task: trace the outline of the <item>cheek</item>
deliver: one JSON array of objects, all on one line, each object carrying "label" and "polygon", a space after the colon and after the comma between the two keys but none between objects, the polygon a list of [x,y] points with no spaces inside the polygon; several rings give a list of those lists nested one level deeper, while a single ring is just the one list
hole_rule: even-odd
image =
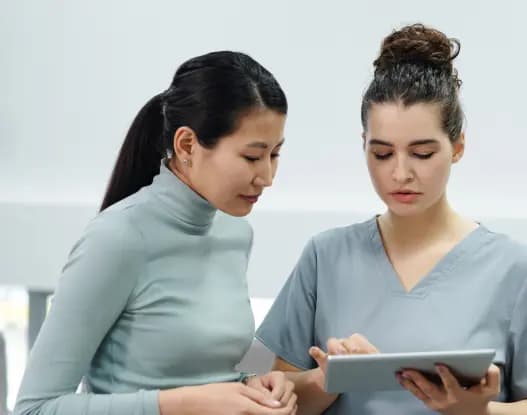
[{"label": "cheek", "polygon": [[382,163],[378,163],[370,159],[367,164],[368,169],[370,176],[375,188],[381,188],[386,187],[389,182],[391,182],[391,173],[389,162]]},{"label": "cheek", "polygon": [[248,168],[247,164],[243,159],[236,157],[232,157],[227,160],[223,158],[220,160],[214,159],[210,159],[203,165],[206,176],[212,191],[219,193],[229,192],[230,188],[234,191],[239,190],[240,186],[247,187],[246,185],[248,174]]},{"label": "cheek", "polygon": [[278,170],[278,165],[279,163],[277,158],[273,163],[272,168],[272,173],[273,179],[276,175]]},{"label": "cheek", "polygon": [[448,160],[441,159],[437,159],[429,164],[420,168],[418,174],[421,182],[428,185],[436,187],[443,187],[448,180],[449,177],[451,164]]}]

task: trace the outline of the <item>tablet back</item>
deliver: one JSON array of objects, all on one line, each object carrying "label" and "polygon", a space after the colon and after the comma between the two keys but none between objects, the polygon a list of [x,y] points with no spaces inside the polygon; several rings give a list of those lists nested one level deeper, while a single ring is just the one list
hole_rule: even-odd
[{"label": "tablet back", "polygon": [[495,355],[495,350],[489,349],[481,349],[479,350],[428,352],[400,353],[388,353],[357,355],[329,355],[326,377],[326,391],[333,393],[361,390],[377,391],[384,390],[403,390],[396,377],[396,373],[404,369],[417,369],[432,381],[441,383],[434,365],[438,362],[449,367],[463,386],[470,386],[479,382],[485,375]]}]

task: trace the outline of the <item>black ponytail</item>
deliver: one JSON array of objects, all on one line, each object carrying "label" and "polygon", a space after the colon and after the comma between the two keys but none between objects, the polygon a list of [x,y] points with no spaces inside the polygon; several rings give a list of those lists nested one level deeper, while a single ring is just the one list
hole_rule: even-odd
[{"label": "black ponytail", "polygon": [[163,130],[162,101],[159,94],[148,101],[139,112],[131,124],[120,151],[104,198],[100,210],[102,210],[134,193],[144,186],[151,184],[154,176],[158,174],[160,169],[160,162],[163,156],[160,138]]},{"label": "black ponytail", "polygon": [[249,110],[263,107],[283,114],[287,114],[287,100],[280,86],[271,73],[249,56],[239,52],[219,51],[196,57],[187,61],[178,68],[170,86],[165,92],[154,97],[141,109],[131,125],[121,149],[101,206],[101,211],[136,192],[142,187],[151,184],[155,175],[159,173],[161,160],[168,154],[173,152],[173,137],[178,127],[187,126],[195,131],[200,145],[206,148],[213,148],[222,137],[231,133],[236,129],[240,117]]}]

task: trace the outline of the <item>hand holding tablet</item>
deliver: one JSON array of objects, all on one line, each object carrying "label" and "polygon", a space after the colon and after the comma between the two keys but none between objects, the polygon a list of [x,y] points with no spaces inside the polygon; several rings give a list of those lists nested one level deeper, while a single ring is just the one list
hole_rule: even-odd
[{"label": "hand holding tablet", "polygon": [[326,379],[325,388],[328,393],[339,393],[353,391],[364,391],[399,390],[403,389],[396,378],[396,374],[404,370],[413,369],[420,372],[431,381],[441,383],[436,371],[435,364],[442,364],[450,368],[462,386],[471,386],[478,383],[485,376],[495,354],[495,350],[489,349],[473,350],[425,352],[401,353],[354,354],[328,355],[326,366]]}]

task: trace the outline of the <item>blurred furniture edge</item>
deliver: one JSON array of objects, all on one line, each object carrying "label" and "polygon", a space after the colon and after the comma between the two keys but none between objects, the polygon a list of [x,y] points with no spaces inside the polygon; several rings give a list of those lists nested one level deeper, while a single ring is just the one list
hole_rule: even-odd
[{"label": "blurred furniture edge", "polygon": [[5,340],[2,332],[0,330],[0,415],[8,415],[7,408],[7,360]]}]

